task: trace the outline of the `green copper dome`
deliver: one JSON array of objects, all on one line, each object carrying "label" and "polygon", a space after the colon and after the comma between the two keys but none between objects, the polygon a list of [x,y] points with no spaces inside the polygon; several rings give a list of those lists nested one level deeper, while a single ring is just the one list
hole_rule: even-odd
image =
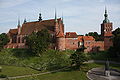
[{"label": "green copper dome", "polygon": [[110,23],[109,19],[105,19],[104,18],[103,23]]},{"label": "green copper dome", "polygon": [[105,15],[104,13],[105,20],[104,18],[103,23],[110,23],[109,19],[108,18],[107,10],[105,8]]}]

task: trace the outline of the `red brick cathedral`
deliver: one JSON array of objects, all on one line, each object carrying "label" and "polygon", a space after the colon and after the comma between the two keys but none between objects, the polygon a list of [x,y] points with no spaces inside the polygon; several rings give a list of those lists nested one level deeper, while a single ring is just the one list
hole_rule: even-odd
[{"label": "red brick cathedral", "polygon": [[112,40],[111,42],[112,32],[112,23],[109,21],[107,11],[105,8],[105,15],[104,13],[105,19],[104,18],[103,23],[101,25],[101,33],[102,41],[95,41],[95,39],[91,36],[80,36],[76,34],[78,33],[74,32],[68,32],[64,33],[64,27],[63,18],[61,18],[57,19],[56,11],[55,14],[55,19],[46,20],[42,20],[41,14],[39,14],[39,18],[38,21],[32,22],[27,22],[25,18],[23,25],[22,23],[22,25],[20,25],[20,20],[18,20],[18,25],[16,29],[10,29],[8,33],[7,32],[8,37],[9,35],[10,41],[6,46],[3,47],[6,48],[27,48],[27,45],[25,45],[26,42],[25,37],[29,35],[33,32],[37,32],[43,29],[48,29],[49,32],[55,41],[53,45],[52,46],[53,49],[62,50],[75,50],[84,46],[86,48],[85,51],[86,52],[90,52],[101,51],[109,49],[110,46],[112,46]]}]

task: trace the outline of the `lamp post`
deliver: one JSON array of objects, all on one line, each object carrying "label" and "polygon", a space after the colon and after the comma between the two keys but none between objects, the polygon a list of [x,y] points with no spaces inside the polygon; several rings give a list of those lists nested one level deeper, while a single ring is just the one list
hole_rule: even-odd
[{"label": "lamp post", "polygon": [[105,63],[105,76],[109,77],[110,75],[109,62],[107,58],[107,61]]}]

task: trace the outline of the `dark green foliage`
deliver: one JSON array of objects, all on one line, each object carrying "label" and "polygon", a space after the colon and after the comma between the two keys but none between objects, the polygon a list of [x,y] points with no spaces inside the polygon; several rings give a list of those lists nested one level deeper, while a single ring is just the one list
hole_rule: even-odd
[{"label": "dark green foliage", "polygon": [[86,34],[86,36],[93,36],[94,37],[96,41],[101,41],[100,35],[96,32],[88,32],[90,33]]},{"label": "dark green foliage", "polygon": [[110,52],[111,57],[120,57],[120,28],[118,28],[114,31],[113,32],[113,41],[112,39],[113,43],[113,47],[111,47],[108,51],[109,54]]},{"label": "dark green foliage", "polygon": [[79,49],[73,54],[71,54],[70,58],[72,61],[72,65],[75,65],[78,70],[80,67],[83,63],[83,62],[88,61],[88,57],[87,54],[83,53],[83,50],[85,49]]},{"label": "dark green foliage", "polygon": [[0,33],[0,50],[3,49],[4,45],[6,45],[9,41],[9,39],[6,33],[2,33],[1,35]]},{"label": "dark green foliage", "polygon": [[96,60],[106,60],[107,59],[109,54],[108,55],[107,51],[98,51],[100,52],[91,53],[87,55],[91,58],[89,59]]},{"label": "dark green foliage", "polygon": [[0,78],[6,78],[7,76],[8,75],[0,74]]},{"label": "dark green foliage", "polygon": [[28,49],[22,49],[24,48],[20,49],[21,48],[17,49],[18,48],[14,49],[11,50],[13,54],[13,56],[20,58],[25,58],[34,57],[35,55]]},{"label": "dark green foliage", "polygon": [[2,72],[2,67],[0,65],[0,72]]},{"label": "dark green foliage", "polygon": [[48,30],[44,29],[40,31],[39,30],[36,34],[35,32],[30,35],[26,37],[26,45],[28,45],[28,48],[36,55],[40,56],[42,52],[48,49],[51,39],[51,37],[49,33],[48,34]]},{"label": "dark green foliage", "polygon": [[[5,65],[9,65],[20,66],[33,68],[33,69],[42,71],[49,70],[54,70],[67,66],[71,65],[70,64],[70,58],[69,60],[70,54],[68,54],[68,51],[57,51],[53,50],[49,50],[42,52],[42,55],[40,57],[33,55],[32,54],[28,49],[5,49],[1,51],[0,54],[0,64]],[[72,53],[72,51],[69,51],[70,52]]]},{"label": "dark green foliage", "polygon": [[49,50],[45,52],[44,51],[43,56],[42,54],[40,58],[34,58],[34,60],[31,60],[35,62],[32,62],[31,67],[32,67],[39,70],[43,71],[44,70],[51,70],[49,71],[53,70],[58,69],[62,67],[67,66],[70,64],[69,56],[67,56],[67,54],[57,51],[53,50]]}]

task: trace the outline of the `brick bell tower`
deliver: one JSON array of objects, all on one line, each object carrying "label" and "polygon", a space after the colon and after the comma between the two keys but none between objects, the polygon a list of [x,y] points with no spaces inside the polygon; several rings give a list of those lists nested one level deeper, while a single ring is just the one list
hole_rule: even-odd
[{"label": "brick bell tower", "polygon": [[63,27],[64,29],[63,25],[64,27],[63,22],[63,18],[61,21],[61,17],[59,21],[57,18],[56,9],[55,12],[55,26],[54,30],[55,34],[55,49],[60,50],[65,50],[65,42],[64,31]]},{"label": "brick bell tower", "polygon": [[113,27],[111,22],[109,21],[107,11],[105,7],[105,14],[104,15],[105,19],[104,19],[102,24],[101,25],[101,35],[102,39],[104,42],[104,50],[106,50],[110,48],[111,45],[112,47],[112,39],[111,41],[112,35],[112,31]]}]

